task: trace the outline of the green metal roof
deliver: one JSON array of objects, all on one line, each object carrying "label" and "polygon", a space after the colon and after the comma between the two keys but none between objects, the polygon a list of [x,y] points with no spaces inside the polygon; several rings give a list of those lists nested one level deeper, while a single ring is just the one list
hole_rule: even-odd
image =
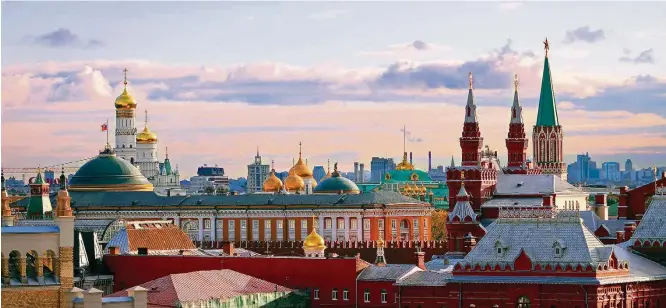
[{"label": "green metal roof", "polygon": [[382,179],[382,183],[408,182],[412,182],[412,174],[416,174],[418,178],[416,181],[423,181],[427,182],[432,180],[427,172],[420,170],[416,169],[414,170],[392,170],[389,172],[390,180],[387,180],[385,176]]},{"label": "green metal roof", "polygon": [[[227,196],[201,195],[177,196],[161,196],[149,191],[70,191],[71,203],[72,208],[79,210],[95,206],[121,207],[132,206],[194,207],[199,206],[259,206],[274,205],[278,206],[301,205],[324,206],[354,206],[388,204],[408,204],[425,203],[392,191],[382,191],[357,194],[322,194],[300,195],[266,194],[255,194]],[[28,205],[28,199],[22,199],[11,205],[23,207]],[[51,198],[52,202],[56,202],[57,193],[52,193]]]},{"label": "green metal roof", "polygon": [[332,177],[328,178],[317,184],[317,185],[314,189],[314,193],[326,193],[339,192],[341,191],[346,193],[351,192],[358,192],[360,191],[358,187],[354,182],[349,179],[339,176],[340,175],[335,173]]},{"label": "green metal roof", "polygon": [[129,162],[114,155],[104,154],[97,157],[89,161],[79,169],[70,181],[70,187],[74,188],[78,186],[94,186],[117,185],[150,185],[151,183],[140,173],[139,169],[134,166]]},{"label": "green metal roof", "polygon": [[545,58],[542,80],[538,111],[536,126],[559,126],[559,122],[557,112],[555,96],[552,82],[552,78],[549,63],[549,58]]}]

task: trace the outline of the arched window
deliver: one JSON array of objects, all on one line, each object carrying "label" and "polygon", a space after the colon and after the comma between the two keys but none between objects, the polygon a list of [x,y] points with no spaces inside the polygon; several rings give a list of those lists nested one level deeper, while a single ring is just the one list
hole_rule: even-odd
[{"label": "arched window", "polygon": [[123,143],[122,148],[125,148],[125,145]]},{"label": "arched window", "polygon": [[517,305],[518,308],[527,308],[531,307],[531,304],[529,298],[525,296],[522,296],[518,298]]},{"label": "arched window", "polygon": [[129,148],[132,148],[134,146],[131,144],[130,143]]}]

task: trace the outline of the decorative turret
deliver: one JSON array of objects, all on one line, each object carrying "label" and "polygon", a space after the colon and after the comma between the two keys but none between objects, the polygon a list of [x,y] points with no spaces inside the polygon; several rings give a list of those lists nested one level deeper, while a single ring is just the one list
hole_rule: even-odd
[{"label": "decorative turret", "polygon": [[528,140],[525,133],[522,112],[522,107],[519,102],[518,93],[519,80],[517,75],[514,75],[514,94],[513,103],[511,109],[511,116],[506,144],[508,156],[507,165],[503,170],[504,174],[538,174],[540,170],[537,168],[528,169],[526,151],[528,147]]},{"label": "decorative turret", "polygon": [[327,174],[319,180],[321,181],[319,182],[322,182],[327,179],[331,177],[330,164],[330,158],[327,162]]},{"label": "decorative turret", "polygon": [[376,242],[376,249],[377,247],[375,264],[377,266],[386,266],[387,262],[385,257],[384,250],[385,243],[383,239],[379,238]]},{"label": "decorative turret", "polygon": [[479,216],[475,213],[471,203],[470,202],[470,196],[465,188],[465,174],[461,172],[460,179],[460,188],[458,192],[455,196],[456,201],[455,206],[448,216],[446,227],[447,231],[447,238],[450,252],[465,252],[464,247],[464,240],[466,234],[472,233],[476,238],[480,238],[487,232],[480,223]]},{"label": "decorative turret", "polygon": [[30,197],[29,204],[27,208],[27,219],[42,219],[51,218],[53,214],[52,212],[52,208],[49,196],[49,190],[50,188],[48,183],[44,181],[40,169],[37,169],[37,176],[30,183]]},{"label": "decorative turret", "polygon": [[303,243],[303,249],[306,257],[319,258],[324,257],[324,253],[326,248],[324,239],[316,232],[316,221],[313,215],[312,222],[312,230],[310,234],[306,237]]},{"label": "decorative turret", "polygon": [[71,202],[71,198],[69,195],[67,188],[67,179],[64,173],[64,169],[63,167],[59,180],[60,184],[60,188],[58,192],[57,199],[56,217],[68,217],[72,216]]},{"label": "decorative turret", "polygon": [[460,139],[460,144],[462,151],[462,166],[479,166],[481,159],[480,152],[482,148],[483,142],[476,113],[476,106],[473,91],[473,76],[471,72],[469,74],[469,89],[466,107],[465,108],[465,115],[462,136]]},{"label": "decorative turret", "polygon": [[148,125],[148,112],[149,111],[145,110],[145,122],[143,131],[137,135],[136,139],[137,143],[141,144],[142,143],[157,143],[158,140],[156,134],[155,134],[149,130]]},{"label": "decorative turret", "polygon": [[566,165],[563,160],[563,133],[558,117],[550,67],[548,58],[549,46],[547,38],[544,42],[545,56],[538,112],[536,123],[533,130],[533,141],[534,161],[537,167],[541,168],[543,174],[554,174],[559,176],[566,181],[567,175]]},{"label": "decorative turret", "polygon": [[9,207],[10,201],[6,188],[6,181],[4,176],[4,172],[2,172],[0,177],[1,185],[1,194],[2,216],[2,226],[14,226],[14,218],[11,212],[10,205]]}]

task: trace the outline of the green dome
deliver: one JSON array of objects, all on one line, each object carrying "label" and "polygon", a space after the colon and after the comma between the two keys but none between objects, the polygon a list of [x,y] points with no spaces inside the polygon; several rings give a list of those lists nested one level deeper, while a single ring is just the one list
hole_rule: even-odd
[{"label": "green dome", "polygon": [[335,170],[330,178],[328,178],[319,183],[314,189],[314,193],[340,193],[340,192],[348,194],[359,194],[360,191],[357,185],[352,181],[346,178],[340,176],[339,172],[337,170],[337,163],[335,164]]},{"label": "green dome", "polygon": [[413,170],[392,170],[383,176],[382,182],[424,182],[422,181],[428,182],[433,180],[430,177],[427,172],[417,169]]},{"label": "green dome", "polygon": [[115,152],[108,147],[105,151],[100,152],[100,155],[84,164],[76,173],[70,181],[69,189],[73,191],[153,191],[153,185],[140,173],[139,169],[126,160],[116,157]]}]

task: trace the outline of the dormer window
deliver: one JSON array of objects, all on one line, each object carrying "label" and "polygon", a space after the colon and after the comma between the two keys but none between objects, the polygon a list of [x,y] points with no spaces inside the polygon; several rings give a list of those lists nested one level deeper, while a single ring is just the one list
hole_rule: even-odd
[{"label": "dormer window", "polygon": [[556,240],[552,247],[553,247],[554,256],[557,258],[558,258],[562,257],[566,248],[566,246],[563,241],[558,239],[559,240]]},{"label": "dormer window", "polygon": [[497,240],[494,246],[496,251],[497,255],[501,257],[502,256],[505,254],[508,248],[508,247],[503,241],[499,240]]}]

